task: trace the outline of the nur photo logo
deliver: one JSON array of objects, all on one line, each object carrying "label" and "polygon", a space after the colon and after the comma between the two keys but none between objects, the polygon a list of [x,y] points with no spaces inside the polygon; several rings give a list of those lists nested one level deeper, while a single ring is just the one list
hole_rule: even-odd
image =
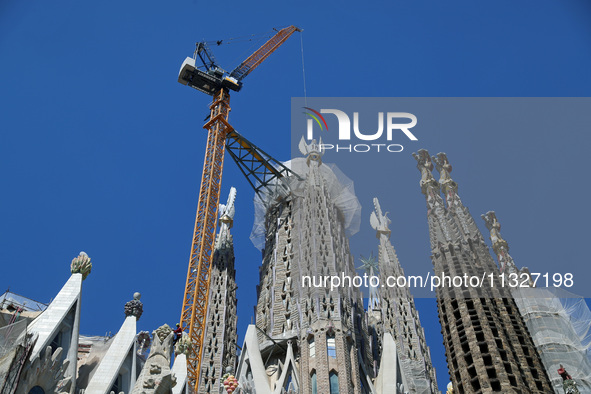
[{"label": "nur photo logo", "polygon": [[[339,140],[332,143],[323,143],[321,147],[324,151],[331,150],[338,152],[356,152],[385,151],[395,153],[404,151],[403,145],[392,142],[403,136],[412,141],[419,141],[411,129],[417,125],[417,118],[414,114],[406,112],[375,112],[372,117],[377,117],[377,131],[361,130],[360,125],[360,112],[352,112],[352,118],[344,111],[332,108],[323,108],[318,111],[309,107],[302,107],[307,111],[302,113],[306,116],[306,140],[311,141],[318,137],[328,137],[328,123],[337,122],[337,134],[331,136],[331,142],[335,137]],[[372,115],[367,111],[363,112],[364,119],[369,119]],[[335,115],[326,117],[322,114]],[[335,129],[331,125],[331,130]]]}]

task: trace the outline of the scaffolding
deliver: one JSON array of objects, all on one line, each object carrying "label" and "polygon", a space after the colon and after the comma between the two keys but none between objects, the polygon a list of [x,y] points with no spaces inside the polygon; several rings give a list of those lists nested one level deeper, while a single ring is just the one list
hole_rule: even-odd
[{"label": "scaffolding", "polygon": [[562,380],[557,371],[562,364],[576,382],[580,393],[591,393],[591,331],[591,312],[584,299],[560,288],[516,288],[512,293],[540,355],[554,389],[556,393],[564,393]]}]

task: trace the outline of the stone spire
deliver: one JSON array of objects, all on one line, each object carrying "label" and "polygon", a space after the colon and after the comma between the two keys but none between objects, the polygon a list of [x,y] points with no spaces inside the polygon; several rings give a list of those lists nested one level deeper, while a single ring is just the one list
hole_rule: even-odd
[{"label": "stone spire", "polygon": [[[442,153],[433,158],[441,175],[439,182],[435,181],[431,173],[432,163],[426,150],[413,154],[418,163],[418,168],[421,172],[421,189],[427,200],[427,213],[432,251],[432,259],[436,277],[458,277],[493,278],[497,286],[493,287],[485,282],[480,286],[471,286],[466,282],[456,285],[443,281],[436,290],[439,315],[450,376],[455,392],[462,393],[515,392],[544,393],[552,392],[551,386],[531,337],[511,295],[506,289],[499,289],[499,271],[471,215],[458,196],[458,186],[450,177],[451,167],[446,155]],[[443,191],[447,204],[446,208],[439,194],[439,186]]]},{"label": "stone spire", "polygon": [[[432,365],[429,348],[427,346],[424,331],[420,323],[419,316],[414,303],[414,299],[408,287],[386,286],[379,289],[382,307],[381,329],[376,330],[382,333],[390,333],[396,342],[396,347],[402,370],[407,378],[407,389],[412,393],[438,393],[435,371]],[[374,198],[374,210],[370,216],[370,223],[379,241],[379,254],[378,259],[380,279],[381,284],[387,283],[388,278],[404,276],[404,271],[400,263],[390,239],[391,231],[389,227],[391,220],[382,211],[378,199]],[[386,367],[381,364],[380,368]]]},{"label": "stone spire", "polygon": [[447,210],[451,215],[459,234],[457,234],[465,240],[472,239],[484,240],[474,220],[469,211],[463,204],[458,194],[458,187],[457,183],[453,181],[450,174],[453,169],[445,153],[440,153],[436,156],[431,157],[435,163],[437,170],[440,174],[439,184],[441,185],[441,190],[446,200]]},{"label": "stone spire", "polygon": [[198,393],[218,392],[223,381],[222,377],[228,367],[234,369],[236,365],[237,317],[236,309],[237,305],[234,260],[234,251],[233,238],[230,230],[233,225],[235,210],[236,189],[232,186],[226,204],[220,204],[219,210],[219,220],[220,226],[215,243],[210,285],[210,289],[206,328],[206,332],[204,338],[199,387]]},{"label": "stone spire", "polygon": [[[289,177],[290,194],[279,200],[274,199],[266,206],[265,229],[266,235],[256,309],[256,343],[252,343],[254,330],[246,334],[245,345],[248,350],[249,366],[241,362],[238,374],[243,392],[250,393],[250,386],[258,392],[320,393],[339,392],[345,394],[360,394],[371,390],[373,374],[371,367],[373,363],[362,296],[360,290],[349,283],[337,288],[318,283],[319,277],[344,275],[353,278],[356,274],[347,236],[348,225],[351,221],[350,213],[358,214],[360,206],[351,188],[346,186],[340,172],[335,167],[322,162],[322,144],[315,141],[309,144],[302,140],[299,146],[304,158],[295,158],[290,162],[291,170],[300,176]],[[255,363],[255,354],[264,354],[260,363]],[[349,204],[346,208],[339,204],[344,201]]]},{"label": "stone spire", "polygon": [[[122,391],[130,392],[136,381],[137,374],[136,371],[137,365],[136,361],[137,343],[136,339],[137,335],[137,322],[143,311],[143,305],[140,300],[141,294],[137,291],[133,296],[134,299],[125,304],[124,309],[126,317],[121,327],[115,336],[111,340],[109,347],[94,371],[86,387],[79,387],[84,389],[84,394],[107,394],[113,391],[117,393]],[[125,387],[119,387],[119,383]]]},{"label": "stone spire", "polygon": [[[537,348],[544,366],[556,392],[563,389],[567,393],[578,393],[579,389],[585,392],[591,392],[591,383],[589,379],[591,368],[591,361],[585,356],[587,348],[580,339],[586,335],[586,331],[581,335],[581,330],[573,323],[581,312],[577,312],[567,309],[555,293],[544,287],[535,288],[528,269],[524,267],[519,269],[508,252],[509,248],[507,241],[503,239],[500,233],[501,226],[494,211],[490,211],[482,216],[489,230],[493,249],[497,257],[501,271],[505,273],[507,280],[513,280],[520,286],[511,288],[511,292]],[[577,372],[577,383],[575,383],[565,369]],[[557,369],[564,380],[558,378],[555,373]],[[528,289],[525,274],[530,280]]]},{"label": "stone spire", "polygon": [[433,176],[432,171],[434,166],[427,150],[421,149],[416,153],[412,153],[417,162],[417,167],[421,173],[421,179],[419,183],[422,193],[425,195],[427,203],[427,214],[429,225],[429,230],[431,249],[436,250],[442,245],[446,244],[452,241],[452,232],[445,214],[445,205],[440,195],[440,186]]}]

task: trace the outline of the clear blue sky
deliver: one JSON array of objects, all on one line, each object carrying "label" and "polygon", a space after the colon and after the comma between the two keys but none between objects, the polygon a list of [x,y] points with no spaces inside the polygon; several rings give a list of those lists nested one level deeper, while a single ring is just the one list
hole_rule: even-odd
[{"label": "clear blue sky", "polygon": [[[145,312],[138,325],[149,332],[164,323],[175,324],[179,318],[204,151],[205,133],[201,128],[210,98],[175,82],[182,59],[192,54],[195,41],[223,39],[268,31],[273,27],[294,24],[302,27],[308,97],[417,96],[588,96],[591,86],[591,6],[586,0],[458,2],[413,1],[353,2],[177,2],[24,2],[5,0],[0,3],[0,259],[3,269],[0,287],[47,303],[69,276],[69,261],[83,249],[93,258],[94,270],[84,284],[81,333],[94,336],[117,331],[123,320],[123,304],[140,290]],[[586,200],[586,160],[589,136],[558,129],[555,135],[525,134],[519,140],[528,151],[507,150],[513,155],[531,155],[531,173],[553,182],[529,183],[531,191],[511,192],[523,179],[512,179],[513,169],[503,161],[504,150],[482,159],[478,151],[496,137],[477,134],[464,146],[443,140],[421,140],[433,153],[446,149],[455,168],[454,179],[460,183],[462,198],[476,216],[495,208],[516,261],[531,268],[551,245],[550,258],[586,259],[567,242],[553,246],[552,233],[572,233],[571,244],[585,244],[588,234]],[[300,37],[295,36],[246,79],[244,90],[232,96],[231,122],[235,128],[279,159],[289,158],[290,98],[303,95]],[[239,290],[239,330],[242,335],[252,316],[260,255],[248,239],[253,219],[251,190],[230,160],[224,172],[224,197],[232,184],[238,188],[235,236]],[[428,300],[419,302],[441,388],[448,380],[434,304]],[[427,260],[429,256],[424,209],[408,226],[420,228],[423,238],[404,240],[405,226],[393,228],[393,238],[404,266],[406,253],[417,250]],[[236,44],[214,48],[221,63],[231,70],[253,47]],[[412,203],[424,207],[416,171]],[[503,174],[500,185],[487,184],[489,174]],[[540,226],[552,229],[547,239],[540,238]],[[392,217],[396,219],[396,208],[388,207]],[[370,202],[362,201],[367,216]]]}]

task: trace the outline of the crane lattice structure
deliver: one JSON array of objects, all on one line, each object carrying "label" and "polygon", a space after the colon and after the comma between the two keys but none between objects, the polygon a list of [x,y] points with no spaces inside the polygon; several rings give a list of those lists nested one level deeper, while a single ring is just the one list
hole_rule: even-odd
[{"label": "crane lattice structure", "polygon": [[[208,133],[197,211],[181,316],[181,325],[183,330],[188,332],[191,343],[191,349],[187,358],[187,376],[190,386],[197,391],[206,323],[210,281],[223,167],[226,146],[243,173],[259,196],[265,187],[275,184],[277,179],[290,174],[290,170],[237,133],[228,122],[228,116],[231,108],[229,90],[239,91],[242,86],[242,80],[290,37],[294,32],[302,30],[293,25],[280,30],[263,45],[230,73],[219,67],[205,42],[198,43],[193,57],[186,58],[180,70],[178,82],[213,96],[209,119],[204,126]],[[197,57],[201,60],[202,66],[196,66]]]}]

